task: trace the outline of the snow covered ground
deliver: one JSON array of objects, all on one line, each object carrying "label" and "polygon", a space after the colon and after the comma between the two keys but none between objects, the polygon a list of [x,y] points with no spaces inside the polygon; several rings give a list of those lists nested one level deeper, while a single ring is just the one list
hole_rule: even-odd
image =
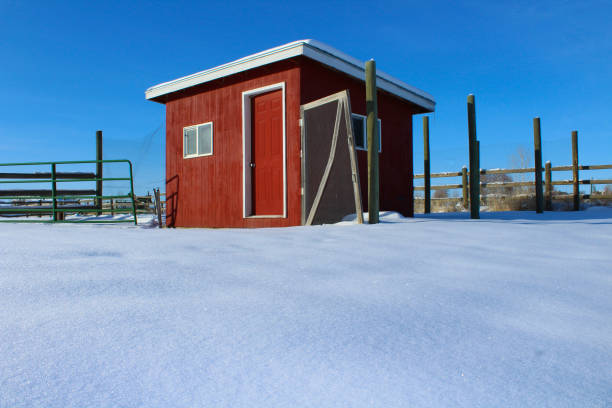
[{"label": "snow covered ground", "polygon": [[256,230],[153,229],[123,225],[72,225],[0,224],[0,407],[17,407],[612,407],[612,209],[593,209],[576,213],[484,213],[480,221],[467,220],[467,214],[437,214],[409,219],[386,213],[380,225],[343,225]]}]

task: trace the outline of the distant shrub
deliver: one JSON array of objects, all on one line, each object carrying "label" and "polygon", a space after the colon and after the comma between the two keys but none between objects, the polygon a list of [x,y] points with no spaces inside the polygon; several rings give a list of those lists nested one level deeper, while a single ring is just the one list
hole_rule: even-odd
[{"label": "distant shrub", "polygon": [[441,198],[447,198],[449,197],[448,190],[434,190],[433,197],[434,198],[440,199]]},{"label": "distant shrub", "polygon": [[[512,177],[506,174],[484,174],[481,178],[481,183],[508,183],[513,181]],[[489,186],[490,187],[484,187],[480,190],[482,195],[496,194],[511,195],[513,194],[513,186],[506,186],[502,187],[494,186],[493,187]]]}]

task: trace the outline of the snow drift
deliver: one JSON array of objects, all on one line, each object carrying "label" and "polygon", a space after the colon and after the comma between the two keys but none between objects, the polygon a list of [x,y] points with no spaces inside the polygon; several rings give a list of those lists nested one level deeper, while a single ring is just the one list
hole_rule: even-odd
[{"label": "snow drift", "polygon": [[159,230],[129,226],[0,224],[0,407],[474,407],[611,406],[612,391],[612,209],[572,213],[486,213],[476,222],[462,214],[421,216],[410,220],[388,213],[379,225],[352,225],[253,230]]}]

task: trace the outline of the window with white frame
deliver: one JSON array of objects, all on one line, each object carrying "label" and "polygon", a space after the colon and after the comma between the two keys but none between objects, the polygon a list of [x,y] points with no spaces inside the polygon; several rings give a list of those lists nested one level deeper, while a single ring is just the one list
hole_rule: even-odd
[{"label": "window with white frame", "polygon": [[202,124],[194,125],[183,128],[183,148],[184,158],[188,158],[202,156],[208,156],[213,154],[213,122],[208,122]]},{"label": "window with white frame", "polygon": [[[357,114],[352,114],[352,123],[356,149],[363,150],[367,150],[367,143],[366,120],[366,116],[361,115]],[[379,153],[382,149],[381,138],[381,120],[379,119],[377,120],[378,126],[378,139]]]}]

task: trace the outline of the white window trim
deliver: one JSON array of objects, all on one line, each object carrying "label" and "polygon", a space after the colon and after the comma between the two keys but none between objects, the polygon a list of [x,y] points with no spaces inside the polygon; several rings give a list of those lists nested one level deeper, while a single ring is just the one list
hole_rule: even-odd
[{"label": "white window trim", "polygon": [[[287,175],[286,152],[286,97],[285,82],[274,84],[242,92],[242,139],[243,159],[242,163],[243,169],[242,173],[243,177],[243,218],[287,218]],[[251,161],[251,99],[257,95],[277,90],[282,90],[282,138],[283,145],[282,149],[283,153],[283,213],[274,215],[254,215],[252,212],[252,202],[251,169],[250,165]]]},{"label": "white window trim", "polygon": [[[183,141],[183,159],[187,159],[199,157],[212,156],[214,151],[214,126],[212,121],[207,122],[183,127],[183,131],[182,135]],[[198,126],[208,125],[206,124],[211,124],[211,152],[204,154],[198,154],[199,149],[198,146],[199,141],[198,132]],[[196,128],[196,154],[186,155],[185,136],[185,129],[190,128]]]},{"label": "white window trim", "polygon": [[[355,144],[356,151],[357,150],[367,151],[368,150],[367,145],[367,124],[366,122],[367,116],[359,114],[353,113],[351,113],[351,119],[354,117],[362,118],[364,122],[363,127],[363,132],[364,132],[363,136],[364,144],[365,146],[363,148],[358,146]],[[380,131],[379,134],[379,151],[377,152],[381,153],[382,151],[382,122],[380,118],[377,118],[377,119],[379,126]]]}]

